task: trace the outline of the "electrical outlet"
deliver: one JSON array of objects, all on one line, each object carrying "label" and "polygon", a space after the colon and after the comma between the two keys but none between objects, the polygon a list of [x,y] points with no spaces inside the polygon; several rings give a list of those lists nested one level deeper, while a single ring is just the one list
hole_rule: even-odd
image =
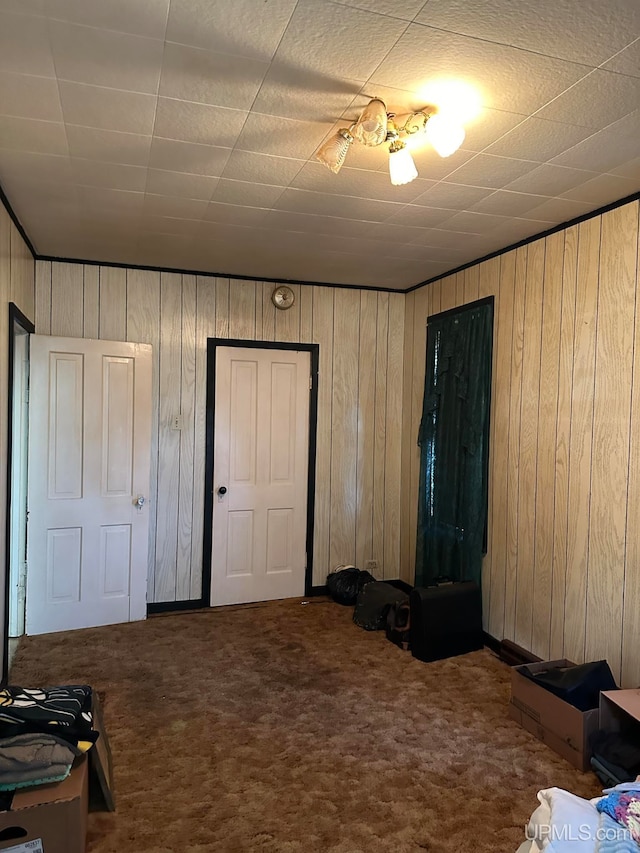
[{"label": "electrical outlet", "polygon": [[179,414],[173,417],[171,423],[171,430],[182,430],[182,416]]},{"label": "electrical outlet", "polygon": [[378,565],[376,560],[369,560],[365,562],[365,570],[370,572],[371,573],[375,573],[373,572],[377,571]]}]

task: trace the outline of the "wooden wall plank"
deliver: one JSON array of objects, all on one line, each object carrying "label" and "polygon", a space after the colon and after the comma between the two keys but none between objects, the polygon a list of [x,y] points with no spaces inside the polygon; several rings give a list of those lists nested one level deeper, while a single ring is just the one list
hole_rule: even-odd
[{"label": "wooden wall plank", "polygon": [[275,317],[277,310],[271,300],[271,295],[274,288],[274,284],[270,282],[260,282],[262,298],[262,333],[259,329],[257,335],[261,340],[268,341],[275,341]]},{"label": "wooden wall plank", "polygon": [[51,335],[51,280],[52,274],[51,270],[52,264],[50,261],[37,261],[36,266],[36,280],[35,319],[36,333],[46,335]]},{"label": "wooden wall plank", "polygon": [[[622,666],[621,685],[626,686],[635,686],[640,684],[640,656],[638,652],[640,633],[640,572],[638,568],[640,564],[640,324],[638,316],[640,305],[637,297],[635,309],[636,315],[635,329],[631,422],[631,440],[629,466],[629,485],[627,501],[627,536],[625,560],[624,601],[622,636]],[[636,274],[640,274],[640,226],[636,232],[638,247]],[[636,201],[636,216],[640,207]]]},{"label": "wooden wall plank", "polygon": [[357,403],[359,320],[359,292],[345,289],[337,289],[334,297],[335,305],[333,355],[332,450],[331,454],[330,559],[331,565],[355,564],[356,468],[358,420]]},{"label": "wooden wall plank", "polygon": [[181,287],[181,275],[161,272],[160,303],[159,380],[159,413],[158,454],[161,461],[158,470],[158,479],[155,594],[158,601],[174,601],[177,593],[176,576],[178,529],[178,511],[180,456],[180,431],[173,428],[172,419],[180,413],[181,401],[181,318],[182,310]]},{"label": "wooden wall plank", "polygon": [[152,401],[153,406],[152,417],[150,483],[150,491],[148,504],[149,518],[149,560],[148,583],[148,601],[152,602],[157,600],[155,596],[158,471],[159,466],[158,451],[159,379],[160,302],[160,274],[154,271],[128,270],[127,281],[127,341],[152,344],[152,375],[153,388]]},{"label": "wooden wall plank", "polygon": [[[100,309],[100,267],[93,265],[84,265],[83,336],[84,338],[93,339],[99,338]],[[124,341],[126,337],[126,285],[123,302],[125,308],[122,336],[116,339]]]},{"label": "wooden wall plank", "polygon": [[[403,487],[401,503],[401,558],[400,577],[412,583],[414,576],[415,566],[411,559],[411,545],[412,537],[411,522],[412,510],[416,498],[412,493],[412,465],[414,449],[411,444],[413,417],[412,409],[413,387],[413,372],[415,359],[413,335],[414,331],[415,291],[406,295],[405,303],[404,369],[403,374],[402,464],[402,479]],[[377,512],[378,498],[374,494],[374,517],[377,525],[379,514],[384,512],[383,496],[380,510]],[[388,335],[388,300],[387,302],[387,331]],[[379,454],[378,445],[375,452]],[[415,531],[412,536],[415,542]],[[377,338],[380,340],[380,330]],[[376,489],[380,488],[376,482]],[[386,412],[384,418],[386,424]]]},{"label": "wooden wall plank", "polygon": [[216,335],[216,278],[198,276],[196,282],[196,309],[195,313],[196,331],[195,360],[195,401],[194,434],[193,499],[193,516],[191,538],[191,573],[190,598],[194,600],[200,598],[202,594],[203,537],[205,523],[209,524],[211,520],[204,517],[206,442],[206,401],[207,379],[207,339]]},{"label": "wooden wall plank", "polygon": [[230,284],[229,279],[219,277],[215,279],[216,316],[216,331],[215,336],[222,338],[229,338],[230,294]]},{"label": "wooden wall plank", "polygon": [[312,288],[308,286],[303,286],[299,288],[299,304],[300,308],[299,327],[299,342],[308,343],[312,342],[313,324],[313,295]]},{"label": "wooden wall plank", "polygon": [[578,662],[583,661],[585,648],[587,577],[589,554],[589,531],[591,507],[590,489],[592,460],[591,456],[594,406],[595,352],[601,225],[600,217],[579,224],[575,317],[574,358],[573,365],[569,473],[564,644],[565,656]]},{"label": "wooden wall plank", "polygon": [[409,569],[412,582],[415,577],[416,559],[416,546],[420,466],[420,449],[418,445],[418,436],[422,413],[426,367],[427,320],[429,315],[433,313],[431,309],[431,301],[433,294],[431,286],[414,291],[414,312],[411,320],[413,327],[413,344],[415,355],[413,365],[410,415],[411,421],[409,443],[411,468],[411,477],[409,487],[411,498],[409,523],[410,523]]},{"label": "wooden wall plank", "polygon": [[316,460],[316,481],[318,485],[315,498],[313,573],[313,582],[315,586],[324,585],[328,573],[334,568],[329,546],[331,534],[332,408],[334,321],[334,296],[337,291],[325,287],[313,286],[313,342],[319,345],[318,410]]},{"label": "wooden wall plank", "polygon": [[84,321],[83,314],[83,265],[64,262],[57,262],[52,265],[51,296],[51,334],[56,336],[77,337],[82,337]]},{"label": "wooden wall plank", "polygon": [[[193,583],[192,548],[194,501],[194,468],[195,422],[196,344],[196,277],[189,275],[182,275],[181,384],[180,412],[182,420],[182,428],[179,433],[179,475],[177,541],[176,590],[176,600],[190,600]],[[201,577],[201,565],[198,572]]]},{"label": "wooden wall plank", "polygon": [[636,205],[626,205],[605,213],[602,218],[594,404],[594,424],[592,450],[591,503],[592,518],[597,519],[597,524],[591,524],[589,534],[589,562],[587,592],[587,624],[585,654],[588,659],[607,659],[616,678],[621,674],[621,648],[627,501],[633,355],[638,223]]},{"label": "wooden wall plank", "polygon": [[[364,569],[366,561],[373,558],[373,511],[376,370],[376,359],[370,356],[376,352],[377,318],[378,301],[376,291],[362,290],[360,294],[359,319],[359,331],[357,421],[356,488],[356,532],[355,565]],[[376,560],[382,561],[382,557],[377,555]]]},{"label": "wooden wall plank", "polygon": [[385,464],[385,526],[384,549],[384,575],[386,579],[398,577],[400,572],[400,512],[402,484],[401,479],[402,402],[403,398],[404,310],[404,296],[394,293],[389,295],[389,316],[387,384],[387,414]]},{"label": "wooden wall plank", "polygon": [[501,639],[504,635],[504,616],[507,551],[507,508],[511,372],[512,330],[514,298],[515,253],[511,252],[501,257],[497,304],[495,308],[494,323],[495,370],[493,374],[491,407],[493,412],[495,426],[489,451],[490,474],[492,485],[492,517],[490,535],[492,546],[492,572],[489,593],[489,603],[487,629],[492,636]]},{"label": "wooden wall plank", "polygon": [[571,406],[574,351],[576,284],[577,269],[578,227],[574,226],[564,232],[564,252],[562,268],[562,298],[559,352],[558,402],[556,430],[554,508],[554,528],[551,599],[550,658],[557,659],[564,657],[564,606],[566,590],[567,526],[568,517],[569,456],[571,433]]},{"label": "wooden wall plank", "polygon": [[[523,246],[512,253],[515,257],[511,366],[507,487],[507,543],[505,573],[505,594],[504,637],[515,640],[517,588],[518,575],[519,481],[522,387],[526,285],[527,247]],[[502,264],[506,262],[503,256]]]},{"label": "wooden wall plank", "polygon": [[99,325],[99,339],[116,341],[123,340],[126,335],[127,313],[127,301],[126,297],[127,283],[127,272],[124,268],[100,267],[100,287],[99,298],[100,302]]},{"label": "wooden wall plank", "polygon": [[542,305],[544,292],[544,240],[528,244],[527,259],[524,340],[522,372],[522,391],[520,437],[518,517],[518,579],[516,609],[516,643],[527,649],[531,649],[535,563],[535,525],[530,522],[535,518],[536,496],[536,473],[538,438],[537,434],[540,376],[541,332]]},{"label": "wooden wall plank", "polygon": [[475,265],[464,270],[465,304],[476,300],[479,298],[479,279],[480,265]]},{"label": "wooden wall plank", "polygon": [[449,310],[455,307],[456,303],[456,297],[457,293],[456,286],[456,275],[453,275],[441,280],[441,299],[440,310],[443,311]]},{"label": "wooden wall plank", "polygon": [[229,286],[229,312],[228,337],[232,339],[239,339],[254,340],[256,336],[256,318],[255,313],[256,285],[254,281],[230,281]]},{"label": "wooden wall plank", "polygon": [[[387,388],[388,337],[389,329],[389,293],[379,292],[377,299],[375,366],[375,389],[373,483],[373,532],[372,555],[384,572],[385,491],[385,457],[387,426],[386,414]],[[405,375],[403,387],[403,431],[410,426],[410,418],[406,417],[406,407],[407,393],[411,394],[411,387]],[[401,512],[401,524],[407,516],[409,505],[403,492],[403,506]],[[401,568],[398,577],[404,577],[408,573]],[[401,555],[401,567],[407,562]],[[402,467],[403,473],[405,464],[403,456]],[[381,576],[379,570],[375,577]]]},{"label": "wooden wall plank", "polygon": [[465,302],[465,271],[461,271],[455,275],[456,293],[455,306],[462,306]]},{"label": "wooden wall plank", "polygon": [[556,430],[558,410],[558,384],[560,337],[562,302],[562,283],[564,248],[564,232],[558,232],[545,239],[544,278],[544,300],[542,308],[542,328],[537,436],[537,464],[536,475],[534,569],[533,598],[535,603],[532,612],[533,617],[531,651],[543,659],[549,659],[550,645],[551,601],[554,528],[554,502],[549,493],[549,483],[555,483],[556,445]]}]

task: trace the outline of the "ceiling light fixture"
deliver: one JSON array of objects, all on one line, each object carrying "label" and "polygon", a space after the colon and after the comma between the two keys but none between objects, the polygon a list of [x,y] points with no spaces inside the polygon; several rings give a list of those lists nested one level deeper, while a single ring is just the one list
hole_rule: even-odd
[{"label": "ceiling light fixture", "polygon": [[440,156],[448,157],[458,149],[464,140],[465,132],[463,126],[449,116],[439,114],[435,107],[427,107],[409,114],[404,124],[398,126],[394,121],[395,113],[388,112],[385,104],[380,98],[372,98],[357,120],[347,128],[341,128],[318,149],[315,158],[336,174],[341,170],[351,144],[355,141],[370,147],[389,142],[389,167],[391,183],[397,185],[409,183],[419,175],[405,138],[424,132],[427,139]]}]

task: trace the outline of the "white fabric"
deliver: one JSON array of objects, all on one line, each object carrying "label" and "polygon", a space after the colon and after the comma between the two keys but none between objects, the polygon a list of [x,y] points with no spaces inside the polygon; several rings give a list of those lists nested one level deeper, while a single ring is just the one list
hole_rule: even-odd
[{"label": "white fabric", "polygon": [[599,815],[593,803],[559,788],[542,789],[537,795],[540,805],[532,815],[527,828],[527,837],[531,846],[522,845],[517,853],[585,853],[593,853],[596,849],[596,835],[599,823]]}]

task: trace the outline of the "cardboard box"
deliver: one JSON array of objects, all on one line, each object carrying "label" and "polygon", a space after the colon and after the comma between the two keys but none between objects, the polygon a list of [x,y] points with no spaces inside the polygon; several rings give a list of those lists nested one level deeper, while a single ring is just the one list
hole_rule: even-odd
[{"label": "cardboard box", "polygon": [[522,673],[526,670],[533,674],[556,668],[566,668],[576,665],[565,659],[550,661],[544,661],[512,667],[512,692],[509,710],[509,716],[563,757],[579,770],[589,770],[591,753],[590,744],[591,735],[597,731],[599,724],[599,708],[583,712],[558,697]]},{"label": "cardboard box", "polygon": [[0,812],[0,851],[6,853],[85,853],[86,847],[88,801],[88,762],[86,756],[82,756],[74,765],[68,777],[63,782],[20,789],[15,793],[10,810]]},{"label": "cardboard box", "polygon": [[637,738],[640,733],[640,688],[611,691],[605,691],[600,694],[599,719],[599,728],[608,732],[625,734],[630,732]]}]

